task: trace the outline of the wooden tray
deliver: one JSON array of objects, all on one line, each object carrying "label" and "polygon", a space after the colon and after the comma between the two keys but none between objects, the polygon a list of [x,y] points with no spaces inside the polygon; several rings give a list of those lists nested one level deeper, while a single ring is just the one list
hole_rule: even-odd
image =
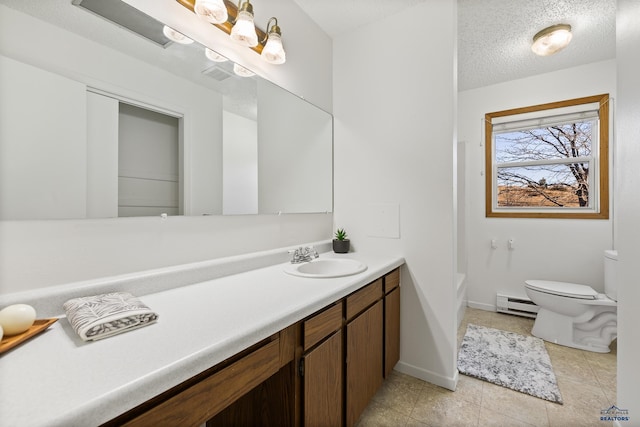
[{"label": "wooden tray", "polygon": [[0,354],[5,352],[45,330],[59,319],[55,318],[50,318],[48,319],[43,319],[35,320],[34,324],[26,331],[20,334],[8,336],[3,337],[0,343]]}]

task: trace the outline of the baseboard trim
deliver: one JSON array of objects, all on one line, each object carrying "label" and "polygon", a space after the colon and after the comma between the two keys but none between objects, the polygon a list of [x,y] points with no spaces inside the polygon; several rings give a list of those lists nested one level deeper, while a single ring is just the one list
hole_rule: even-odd
[{"label": "baseboard trim", "polygon": [[400,372],[423,380],[430,383],[443,387],[452,391],[455,391],[458,380],[458,371],[456,369],[453,377],[445,377],[439,374],[400,361],[396,364],[395,369]]},{"label": "baseboard trim", "polygon": [[468,306],[469,307],[482,310],[496,312],[497,307],[493,304],[488,304],[471,301],[470,300],[466,302]]}]

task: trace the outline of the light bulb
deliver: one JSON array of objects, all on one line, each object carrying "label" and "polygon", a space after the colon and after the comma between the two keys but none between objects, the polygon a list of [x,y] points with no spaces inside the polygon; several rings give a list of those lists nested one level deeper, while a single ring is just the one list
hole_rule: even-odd
[{"label": "light bulb", "polygon": [[228,12],[223,0],[196,0],[194,8],[194,12],[209,22],[216,24],[221,24],[226,22],[228,18]]},{"label": "light bulb", "polygon": [[187,37],[181,33],[166,25],[163,28],[163,33],[168,39],[172,41],[180,44],[184,44],[184,45],[193,43],[193,40]]},{"label": "light bulb", "polygon": [[253,14],[250,12],[242,9],[238,14],[236,22],[232,29],[230,36],[232,40],[244,46],[251,47],[255,47],[258,43],[258,39],[253,19]]},{"label": "light bulb", "polygon": [[235,63],[233,67],[233,70],[236,75],[243,77],[250,77],[255,75],[256,74],[252,72],[246,68],[236,63]]},{"label": "light bulb", "polygon": [[229,59],[208,48],[205,48],[205,56],[210,60],[216,62],[225,62]]},{"label": "light bulb", "polygon": [[274,64],[283,64],[286,60],[286,55],[282,43],[281,39],[281,35],[276,32],[270,32],[268,38],[267,42],[262,51],[261,56],[265,61]]}]

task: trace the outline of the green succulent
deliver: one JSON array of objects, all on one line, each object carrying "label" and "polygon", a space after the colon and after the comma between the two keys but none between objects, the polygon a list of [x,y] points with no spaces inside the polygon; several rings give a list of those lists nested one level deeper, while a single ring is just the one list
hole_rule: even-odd
[{"label": "green succulent", "polygon": [[346,240],[347,236],[347,235],[346,231],[342,228],[338,228],[335,234],[335,237],[336,239],[341,241]]}]

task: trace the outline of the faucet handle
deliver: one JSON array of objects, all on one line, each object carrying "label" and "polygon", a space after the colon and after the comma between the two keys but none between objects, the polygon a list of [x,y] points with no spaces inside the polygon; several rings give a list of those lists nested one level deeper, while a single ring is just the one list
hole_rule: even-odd
[{"label": "faucet handle", "polygon": [[317,251],[313,246],[309,246],[308,248],[307,246],[308,254],[310,255],[314,258],[318,258],[319,256],[318,252]]},{"label": "faucet handle", "polygon": [[294,250],[289,250],[288,253],[293,255],[292,256],[291,263],[296,263],[300,261],[302,257],[302,247],[300,247]]}]

